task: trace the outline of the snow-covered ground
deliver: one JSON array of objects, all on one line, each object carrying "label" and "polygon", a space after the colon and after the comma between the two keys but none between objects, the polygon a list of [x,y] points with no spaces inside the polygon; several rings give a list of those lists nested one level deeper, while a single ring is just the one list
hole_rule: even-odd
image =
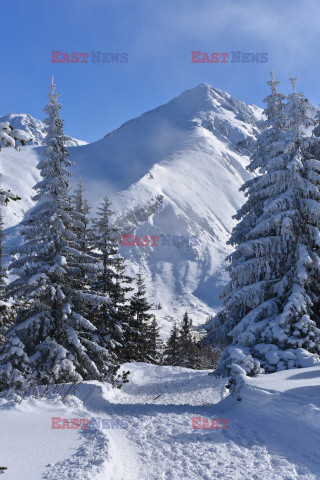
[{"label": "snow-covered ground", "polygon": [[[134,363],[123,367],[131,370],[130,381],[120,390],[113,390],[107,385],[90,382],[83,384],[77,397],[70,397],[66,402],[27,399],[19,405],[1,400],[0,407],[0,466],[8,467],[2,479],[10,480],[71,479],[87,480],[217,480],[315,480],[320,478],[320,367],[286,371],[247,379],[243,389],[241,403],[229,396],[224,386],[225,380],[208,376],[208,371],[194,371],[178,367],[165,367]],[[127,422],[128,428],[51,429],[52,417],[113,419],[120,426],[120,420]],[[192,416],[207,419],[229,419],[227,429],[192,429]],[[80,399],[90,392],[90,397],[83,403]]]}]

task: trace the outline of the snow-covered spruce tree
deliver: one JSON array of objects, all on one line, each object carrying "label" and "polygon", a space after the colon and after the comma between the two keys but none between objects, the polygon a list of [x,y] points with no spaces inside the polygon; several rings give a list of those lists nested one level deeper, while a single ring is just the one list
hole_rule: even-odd
[{"label": "snow-covered spruce tree", "polygon": [[80,245],[79,249],[83,252],[90,252],[90,245],[91,233],[89,215],[91,209],[87,201],[84,196],[85,188],[82,182],[79,178],[78,184],[74,191],[72,198],[72,210],[74,218],[74,229],[76,233],[77,240]]},{"label": "snow-covered spruce tree", "polygon": [[164,364],[169,365],[177,366],[179,361],[179,331],[177,326],[176,323],[174,323],[171,330],[169,338],[166,343],[164,353]]},{"label": "snow-covered spruce tree", "polygon": [[12,316],[12,310],[9,303],[5,301],[6,272],[6,271],[3,265],[3,243],[4,239],[3,224],[2,215],[0,209],[0,349],[3,344],[5,338],[5,334],[12,322],[13,321]]},{"label": "snow-covered spruce tree", "polygon": [[[99,294],[95,288],[99,271],[99,258],[92,249],[93,237],[93,232],[89,218],[90,208],[84,196],[85,189],[80,179],[74,193],[71,197],[70,208],[70,216],[72,220],[71,230],[73,234],[69,244],[73,253],[69,258],[69,275],[71,288],[74,290],[73,305],[75,311],[81,313],[82,317],[87,318],[94,326],[95,314],[104,305],[105,307],[110,304],[110,300],[106,294]],[[105,350],[108,352],[107,361],[107,365],[112,383],[120,387],[127,378],[127,372],[117,376],[116,375],[120,365],[111,344],[106,342],[99,337],[99,331],[97,327],[94,327],[96,331],[92,334],[90,348]],[[99,371],[103,371],[106,366],[106,356],[102,355],[95,360]]]},{"label": "snow-covered spruce tree", "polygon": [[222,315],[232,342],[223,352],[216,370],[217,374],[255,374],[263,371],[272,372],[290,368],[314,365],[319,360],[320,342],[320,331],[316,327],[314,319],[314,306],[312,302],[312,290],[320,275],[319,246],[320,209],[319,164],[308,150],[314,139],[306,139],[306,130],[314,124],[312,106],[303,95],[295,91],[295,83],[293,79],[294,91],[289,97],[284,109],[280,109],[273,77],[271,83],[272,91],[267,111],[269,126],[260,136],[256,150],[252,157],[249,169],[253,171],[258,170],[258,176],[244,185],[248,200],[235,217],[240,221],[233,233],[230,242],[235,248],[235,252],[228,257],[231,263],[229,268],[231,280],[224,298]]},{"label": "snow-covered spruce tree", "polygon": [[[313,164],[314,168],[320,177],[320,115],[320,111],[318,111],[316,119],[317,124],[313,131],[313,135],[310,140],[309,145],[309,149],[310,158],[309,162]],[[314,318],[318,328],[320,328],[320,282],[316,277],[311,286],[311,298],[313,306]],[[320,242],[315,239],[314,241],[318,246],[318,253],[320,248]],[[315,228],[312,236],[317,237],[317,231]]]},{"label": "snow-covered spruce tree", "polygon": [[0,209],[0,299],[3,300],[4,295],[5,291],[6,279],[6,270],[3,265],[4,249],[4,244],[3,246],[4,241],[3,220],[1,209],[1,206]]},{"label": "snow-covered spruce tree", "polygon": [[98,270],[98,259],[92,252],[92,230],[89,217],[90,209],[88,203],[84,197],[84,193],[85,189],[80,179],[72,197],[71,198],[71,206],[70,215],[72,219],[72,226],[73,238],[71,241],[71,245],[80,255],[78,255],[74,258],[75,262],[71,265],[72,275],[72,279],[74,283],[74,288],[83,290],[84,291],[90,291],[91,285],[95,281]]},{"label": "snow-covered spruce tree", "polygon": [[128,356],[128,360],[142,362],[151,360],[151,347],[149,339],[149,333],[150,323],[153,315],[149,313],[151,306],[148,302],[146,296],[146,290],[141,271],[139,270],[136,281],[137,285],[137,291],[132,296],[130,300],[130,320],[129,318],[130,334],[127,340]]},{"label": "snow-covered spruce tree", "polygon": [[197,355],[196,356],[195,368],[200,369],[215,369],[221,353],[219,350],[210,345],[204,344],[201,340],[195,343],[198,350],[196,350]]},{"label": "snow-covered spruce tree", "polygon": [[96,279],[92,287],[100,299],[92,312],[92,320],[97,329],[97,342],[108,349],[112,354],[114,358],[121,362],[127,360],[127,340],[130,334],[129,320],[130,310],[127,295],[132,289],[130,286],[132,279],[124,273],[125,267],[123,258],[120,256],[118,248],[118,231],[111,226],[111,217],[113,213],[110,208],[110,202],[106,196],[97,212],[96,218],[93,222],[92,239],[92,251],[98,260],[98,269]]},{"label": "snow-covered spruce tree", "polygon": [[19,298],[14,300],[11,298],[7,298],[6,290],[7,278],[7,269],[3,266],[5,254],[4,252],[8,249],[5,249],[4,244],[5,235],[3,229],[3,222],[1,210],[0,211],[0,349],[5,341],[5,337],[6,333],[13,324],[16,316],[19,309],[27,308],[27,306],[23,300]]},{"label": "snow-covered spruce tree", "polygon": [[178,339],[178,365],[188,368],[195,368],[198,358],[198,350],[190,329],[190,320],[187,312],[185,312],[179,332]]},{"label": "snow-covered spruce tree", "polygon": [[[286,97],[283,93],[278,93],[277,88],[279,82],[275,80],[273,70],[271,70],[271,80],[267,82],[271,89],[271,94],[267,96],[264,100],[267,106],[264,112],[266,117],[265,125],[256,143],[255,149],[248,167],[249,171],[253,172],[260,167],[260,163],[263,164],[267,162],[269,157],[277,154],[277,150],[282,148],[282,142],[284,122],[284,102]],[[269,194],[268,190],[259,191],[259,175],[245,183],[240,189],[248,197],[245,203],[233,217],[239,222],[233,230],[232,235],[227,244],[234,246],[245,243],[248,232],[252,230],[263,213],[264,205],[264,201],[268,199]],[[235,302],[234,307],[230,304],[209,321],[207,325],[208,334],[203,344],[213,345],[213,347],[222,350],[233,340],[228,334],[238,322],[238,320],[244,316],[248,310],[241,305]],[[221,297],[225,305],[227,300],[234,289],[233,282],[230,282],[223,291]],[[237,253],[232,256],[226,257],[228,262],[235,260]],[[229,272],[232,266],[228,267]],[[238,310],[242,307],[242,311]]]},{"label": "snow-covered spruce tree", "polygon": [[160,330],[155,315],[153,315],[150,325],[148,327],[147,340],[148,348],[147,361],[151,363],[158,364],[162,364],[163,360],[163,350],[164,346],[160,336]]},{"label": "snow-covered spruce tree", "polygon": [[14,325],[7,333],[5,343],[0,353],[0,390],[19,389],[26,386],[29,382],[50,383],[76,382],[83,379],[115,381],[115,368],[109,361],[108,351],[97,345],[92,340],[95,328],[90,321],[82,316],[81,312],[76,310],[74,304],[79,294],[72,286],[72,272],[69,267],[80,254],[70,243],[74,238],[70,213],[70,203],[68,195],[69,165],[68,155],[64,144],[63,123],[59,114],[61,106],[58,102],[58,96],[53,81],[48,95],[49,103],[44,109],[48,116],[46,122],[47,126],[46,147],[42,153],[42,157],[38,165],[42,179],[34,188],[37,192],[34,199],[37,203],[22,223],[21,233],[25,242],[13,252],[17,257],[10,265],[11,272],[18,277],[9,286],[9,293],[14,296],[20,296],[28,302],[29,308],[19,311]]}]

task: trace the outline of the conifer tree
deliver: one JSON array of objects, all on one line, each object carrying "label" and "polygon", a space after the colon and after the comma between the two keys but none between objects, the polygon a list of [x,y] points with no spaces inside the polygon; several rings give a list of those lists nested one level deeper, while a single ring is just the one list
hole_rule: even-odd
[{"label": "conifer tree", "polygon": [[117,382],[116,372],[118,367],[109,361],[109,352],[91,341],[96,327],[74,307],[80,292],[74,290],[72,278],[73,274],[71,267],[80,256],[80,252],[73,247],[71,243],[74,239],[72,218],[70,214],[71,208],[68,194],[69,168],[70,163],[64,142],[63,123],[59,114],[61,106],[58,102],[58,95],[52,82],[48,96],[49,102],[45,109],[48,116],[46,120],[47,127],[46,146],[38,165],[42,178],[34,188],[37,192],[33,199],[37,202],[22,223],[21,233],[25,242],[13,251],[17,256],[10,265],[10,269],[17,278],[9,285],[9,293],[13,296],[20,296],[28,302],[28,308],[19,311],[15,324],[7,334],[5,343],[0,353],[0,391],[10,388],[17,389],[30,383],[50,383],[77,382],[83,379]]},{"label": "conifer tree", "polygon": [[132,279],[125,274],[125,267],[123,258],[120,255],[118,249],[118,232],[111,225],[111,219],[112,213],[108,197],[105,198],[98,210],[96,218],[93,223],[92,250],[98,261],[98,269],[93,288],[101,300],[98,300],[92,314],[94,324],[97,328],[97,342],[109,349],[115,359],[122,361],[127,360],[127,339],[130,333],[129,320],[130,310],[127,297],[127,293],[133,289],[130,286]]},{"label": "conifer tree", "polygon": [[164,362],[166,365],[170,365],[177,366],[179,361],[179,331],[177,326],[175,322],[172,327],[168,341],[167,340],[166,345],[164,353]]},{"label": "conifer tree", "polygon": [[72,276],[75,288],[80,289],[84,292],[90,291],[92,283],[95,281],[98,269],[98,259],[92,252],[92,231],[89,218],[90,208],[87,201],[84,197],[85,189],[80,179],[71,199],[71,209],[70,213],[72,220],[72,224],[73,238],[70,245],[81,254],[75,257],[75,263],[70,267],[72,271]]},{"label": "conifer tree", "polygon": [[178,364],[187,368],[193,368],[195,364],[196,360],[196,346],[193,337],[191,333],[189,316],[187,312],[185,312],[179,332],[178,341]]},{"label": "conifer tree", "polygon": [[[266,96],[264,100],[267,106],[264,112],[266,117],[265,124],[260,135],[257,140],[251,162],[247,168],[252,172],[261,167],[261,174],[264,173],[263,163],[267,163],[268,158],[273,155],[277,156],[277,151],[282,142],[284,123],[284,102],[286,97],[283,93],[278,93],[277,89],[279,82],[275,80],[274,73],[271,69],[271,80],[267,82],[271,89],[271,94]],[[238,221],[227,244],[233,246],[240,245],[246,242],[247,235],[256,225],[257,221],[263,213],[264,206],[264,202],[268,199],[269,193],[267,189],[259,189],[259,176],[255,176],[254,178],[248,181],[239,190],[245,192],[247,200],[233,218]],[[237,323],[239,318],[244,317],[247,311],[244,305],[235,303],[228,303],[228,308],[224,308],[210,322],[210,327],[207,339],[208,343],[223,350],[232,340],[229,334]],[[225,306],[227,301],[234,289],[234,282],[231,281],[226,287],[222,293],[221,298]],[[236,261],[238,253],[236,252],[226,258],[227,262]],[[230,271],[232,267],[228,265],[227,270]]]},{"label": "conifer tree", "polygon": [[7,332],[14,322],[16,316],[19,309],[23,309],[27,307],[24,301],[18,298],[14,300],[13,298],[8,299],[6,293],[7,271],[3,264],[5,256],[5,250],[4,243],[5,235],[3,229],[3,225],[2,214],[0,210],[0,349],[5,341],[5,337]]},{"label": "conifer tree", "polygon": [[0,210],[0,349],[3,344],[5,338],[5,334],[12,322],[12,313],[9,304],[5,300],[6,271],[3,265],[3,246],[4,238],[3,225],[2,214]]},{"label": "conifer tree", "polygon": [[189,318],[188,312],[185,312],[181,325],[178,332],[178,357],[177,364],[184,367],[188,368],[197,369],[201,369],[205,363],[206,351],[205,347],[200,344],[197,340],[195,335],[191,329],[192,322]]},{"label": "conifer tree", "polygon": [[230,256],[230,283],[225,293],[223,304],[224,308],[220,316],[224,321],[225,332],[229,334],[232,344],[226,347],[219,361],[216,373],[225,375],[229,373],[245,373],[250,375],[264,371],[268,372],[311,365],[317,363],[320,346],[320,331],[316,327],[314,319],[314,306],[312,302],[312,286],[320,274],[319,245],[320,210],[319,169],[318,163],[308,151],[310,140],[306,138],[306,130],[314,124],[312,106],[302,94],[296,92],[296,82],[292,80],[294,91],[283,108],[279,109],[279,99],[273,77],[271,83],[272,91],[267,110],[269,126],[260,136],[257,148],[251,159],[250,170],[259,172],[258,176],[246,183],[243,188],[249,198],[236,217],[240,222],[234,230],[230,242],[236,249]]},{"label": "conifer tree", "polygon": [[90,250],[91,233],[89,215],[91,210],[87,201],[84,196],[85,188],[82,183],[81,179],[80,179],[72,197],[72,211],[74,219],[74,231],[76,232],[76,236],[78,244],[78,250],[85,254],[91,251]]},{"label": "conifer tree", "polygon": [[206,344],[201,341],[195,341],[196,348],[196,352],[194,368],[199,369],[215,369],[218,361],[221,354],[220,350],[215,348],[211,345]]},{"label": "conifer tree", "polygon": [[0,209],[0,300],[4,299],[5,288],[6,280],[6,271],[4,267],[3,268],[4,247],[4,239],[3,222],[2,213]]},{"label": "conifer tree", "polygon": [[153,315],[149,313],[151,307],[146,298],[146,290],[141,271],[140,269],[137,275],[137,291],[132,296],[130,300],[130,319],[129,323],[130,327],[130,334],[128,340],[128,349],[129,359],[142,362],[150,359],[152,354],[149,335],[150,323]]},{"label": "conifer tree", "polygon": [[147,353],[145,361],[157,364],[161,364],[163,360],[163,343],[160,336],[160,331],[155,315],[152,315],[152,319],[150,324],[147,329]]},{"label": "conifer tree", "polygon": [[[316,119],[316,126],[313,131],[309,143],[308,151],[307,153],[309,157],[309,163],[312,163],[315,171],[315,173],[311,174],[315,177],[318,176],[318,184],[320,184],[320,116],[320,111],[318,111]],[[320,283],[318,279],[317,273],[317,269],[314,269],[314,278],[310,286],[311,291],[310,295],[313,306],[313,318],[316,323],[318,328],[320,329]],[[319,255],[320,245],[320,240],[318,237],[317,228],[312,228],[310,234],[313,239],[314,245],[317,252]]]}]

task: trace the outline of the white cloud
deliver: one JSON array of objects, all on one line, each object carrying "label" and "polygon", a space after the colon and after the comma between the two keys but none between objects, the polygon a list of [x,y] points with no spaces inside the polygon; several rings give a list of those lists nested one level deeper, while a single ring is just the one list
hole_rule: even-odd
[{"label": "white cloud", "polygon": [[311,60],[317,56],[317,41],[320,28],[320,2],[316,0],[286,0],[281,2],[273,0],[253,1],[244,0],[240,2],[236,0],[218,1],[206,0],[199,2],[192,1],[164,2],[148,2],[140,1],[140,5],[145,4],[145,15],[150,20],[141,24],[141,29],[133,45],[136,55],[154,54],[159,58],[168,56],[168,62],[172,59],[177,45],[193,41],[195,50],[198,42],[206,43],[208,50],[214,49],[215,45],[225,42],[234,43],[234,49],[241,49],[243,44],[252,44],[252,51],[265,47],[265,51],[269,51],[269,57],[278,65],[287,68]]}]

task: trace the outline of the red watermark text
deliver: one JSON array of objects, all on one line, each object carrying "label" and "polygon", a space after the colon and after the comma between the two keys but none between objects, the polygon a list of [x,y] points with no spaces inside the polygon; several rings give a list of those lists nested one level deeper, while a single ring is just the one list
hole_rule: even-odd
[{"label": "red watermark text", "polygon": [[227,419],[210,419],[199,417],[191,417],[192,423],[191,428],[194,429],[206,429],[210,430],[227,429],[228,427],[229,420]]}]

